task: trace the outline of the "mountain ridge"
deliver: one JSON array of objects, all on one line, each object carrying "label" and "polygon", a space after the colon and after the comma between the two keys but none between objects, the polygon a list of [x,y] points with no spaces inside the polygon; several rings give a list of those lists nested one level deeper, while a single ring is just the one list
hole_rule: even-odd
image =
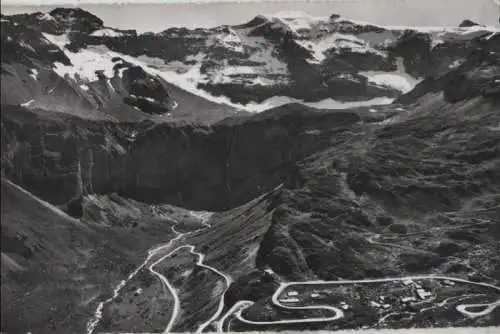
[{"label": "mountain ridge", "polygon": [[[98,110],[109,104],[112,110],[117,103],[124,109],[132,109],[119,116],[115,111],[105,111],[106,115],[128,119],[152,118],[145,115],[141,108],[158,111],[154,119],[165,121],[177,114],[194,114],[195,106],[181,104],[181,109],[174,110],[178,104],[173,97],[163,101],[140,96],[123,90],[120,78],[95,90],[96,85],[87,85],[96,81],[95,70],[109,80],[118,68],[120,75],[127,66],[139,66],[150,75],[159,79],[158,84],[163,86],[176,85],[192,94],[214,102],[212,110],[218,105],[228,106],[222,117],[239,110],[258,111],[291,102],[298,102],[340,109],[354,105],[385,104],[406,92],[426,76],[432,76],[460,62],[480,42],[495,32],[493,28],[474,26],[465,28],[429,30],[387,29],[382,27],[353,22],[334,15],[326,21],[308,20],[310,27],[302,30],[302,35],[290,35],[290,31],[276,27],[275,19],[262,16],[238,26],[221,26],[209,29],[171,28],[156,34],[147,33],[139,35],[133,30],[119,30],[105,27],[100,19],[83,10],[58,8],[49,13],[21,14],[2,19],[2,43],[19,53],[9,40],[15,37],[21,39],[17,43],[36,48],[37,54],[30,57],[40,58],[41,47],[45,49],[49,61],[63,64],[52,70],[63,79],[68,72],[73,83],[75,74],[84,73],[76,82],[83,83],[72,88],[83,102],[81,114],[102,114]],[[26,25],[32,35],[24,37],[15,34],[15,24]],[[28,95],[22,102],[30,105],[45,104]],[[383,52],[385,45],[392,37],[393,45]],[[47,37],[49,45],[36,47],[29,44],[35,41],[42,45],[47,44]],[[323,53],[333,46],[336,51],[328,55]],[[11,56],[2,55],[3,61],[12,62]],[[43,93],[40,100],[54,100]],[[114,59],[128,57],[127,61],[115,62]],[[94,59],[98,63],[90,64],[86,59]],[[115,57],[103,57],[115,51]],[[290,22],[280,18],[281,25]],[[23,61],[25,66],[30,66],[31,61]],[[7,100],[9,96],[2,96],[2,101]],[[8,34],[12,28],[14,37]],[[27,71],[40,71],[36,68]]]}]

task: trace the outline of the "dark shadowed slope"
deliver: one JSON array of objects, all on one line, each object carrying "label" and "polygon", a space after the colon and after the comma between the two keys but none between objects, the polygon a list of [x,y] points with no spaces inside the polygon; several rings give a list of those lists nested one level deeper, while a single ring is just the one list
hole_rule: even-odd
[{"label": "dark shadowed slope", "polygon": [[[90,314],[89,308],[101,294],[106,292],[106,285],[126,274],[126,259],[127,247],[117,245],[92,228],[70,217],[7,181],[2,181],[2,329],[12,333],[30,330],[37,330],[43,333],[81,330]],[[123,258],[110,268],[104,254],[116,259]]]},{"label": "dark shadowed slope", "polygon": [[142,260],[151,245],[169,241],[174,236],[171,229],[172,221],[155,217],[149,206],[112,197],[111,203],[118,201],[122,207],[118,213],[108,209],[107,213],[101,212],[99,208],[109,207],[105,199],[87,199],[85,213],[82,220],[75,219],[48,203],[41,200],[25,190],[7,180],[2,179],[2,316],[2,329],[9,333],[14,333],[30,331],[42,333],[58,333],[83,332],[86,324],[96,308],[98,302],[111,296],[111,292],[118,282],[128,276]]}]

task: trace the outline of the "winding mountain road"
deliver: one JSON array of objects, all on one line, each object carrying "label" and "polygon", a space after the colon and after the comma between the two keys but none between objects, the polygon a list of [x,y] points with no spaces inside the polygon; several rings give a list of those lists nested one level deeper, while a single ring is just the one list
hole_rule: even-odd
[{"label": "winding mountain road", "polygon": [[[231,277],[216,269],[203,263],[205,259],[205,255],[196,251],[194,245],[187,244],[178,247],[164,255],[148,266],[148,269],[152,275],[156,276],[168,290],[174,299],[174,303],[171,317],[165,328],[164,333],[171,332],[179,313],[180,307],[180,299],[176,290],[165,276],[159,272],[155,270],[156,266],[180,250],[185,248],[189,249],[190,253],[197,256],[197,260],[196,265],[207,269],[222,277],[225,281],[226,287],[220,298],[216,312],[206,321],[199,326],[196,331],[197,333],[201,332],[219,317],[224,307],[224,296],[233,281]],[[160,245],[148,251],[148,254],[144,261],[125,279],[121,281],[114,289],[111,297],[99,303],[97,308],[92,317],[87,324],[86,329],[86,334],[92,334],[102,318],[104,306],[117,298],[125,285],[138,274],[138,272],[146,266],[154,256],[167,249],[173,246],[174,243],[182,238],[199,230],[183,233],[178,232],[175,228],[180,222],[174,219],[175,224],[171,228],[175,235],[168,243]],[[206,228],[212,227],[208,222],[212,214],[208,212],[201,213],[191,212],[192,215],[201,219],[201,224]],[[154,206],[152,211],[157,213],[161,216],[162,215]]]},{"label": "winding mountain road", "polygon": [[182,249],[189,249],[190,253],[198,257],[196,265],[210,270],[223,278],[226,283],[226,288],[220,298],[217,310],[212,317],[200,325],[196,331],[197,333],[201,332],[219,317],[224,307],[224,296],[232,281],[231,277],[214,268],[203,263],[206,255],[195,251],[195,245],[182,245],[168,253],[149,266],[149,270],[160,279],[170,292],[174,299],[174,306],[171,318],[163,333],[171,332],[180,309],[180,299],[174,287],[169,282],[167,278],[163,275],[154,270],[155,266]]},{"label": "winding mountain road", "polygon": [[[500,299],[496,301],[491,303],[479,304],[466,304],[458,305],[456,308],[458,311],[467,316],[470,318],[474,318],[486,315],[492,312],[496,307],[500,306]],[[476,312],[466,310],[469,308],[473,308],[476,307],[484,307],[484,310]]]},{"label": "winding mountain road", "polygon": [[322,317],[302,319],[292,319],[269,321],[254,321],[248,320],[243,318],[241,314],[245,308],[239,309],[235,314],[236,318],[241,321],[248,324],[255,325],[264,325],[287,324],[301,323],[324,322],[334,321],[343,317],[344,313],[341,309],[333,306],[328,305],[298,306],[291,306],[282,304],[278,299],[284,289],[294,284],[291,282],[289,283],[282,283],[272,296],[272,302],[277,306],[285,309],[298,310],[326,310],[334,312],[334,315],[327,317]]},{"label": "winding mountain road", "polygon": [[[144,268],[151,259],[154,256],[165,249],[172,246],[173,243],[181,238],[184,234],[180,233],[175,230],[175,226],[170,227],[176,236],[168,242],[148,251],[148,254],[144,261],[131,273],[129,275],[127,279],[123,280],[117,285],[113,291],[113,295],[109,298],[99,303],[97,308],[93,316],[89,321],[86,326],[86,334],[92,334],[102,318],[103,314],[103,310],[105,305],[111,302],[118,297],[120,292],[127,283],[137,275],[140,270]],[[165,285],[165,283],[162,278],[163,276],[155,272],[150,268],[160,261],[156,261],[149,269],[152,273],[158,276],[162,281]],[[163,256],[160,260],[164,259],[167,256]],[[167,286],[169,286],[168,281],[166,281]],[[178,224],[177,220],[175,224]]]},{"label": "winding mountain road", "polygon": [[171,294],[174,299],[174,305],[171,317],[164,331],[165,332],[170,332],[175,322],[178,313],[180,308],[180,300],[177,293],[166,277],[160,273],[155,270],[154,271],[154,267],[176,252],[180,248],[176,248],[176,249],[168,253],[156,261],[148,267],[148,270],[154,275],[158,277],[165,287],[169,290]]},{"label": "winding mountain road", "polygon": [[[410,276],[390,278],[385,278],[358,280],[326,281],[321,280],[301,282],[288,282],[282,283],[272,296],[272,302],[279,307],[289,309],[299,309],[303,310],[310,309],[323,309],[335,312],[335,315],[327,317],[318,317],[302,319],[293,319],[270,321],[253,321],[243,318],[242,311],[255,303],[245,300],[235,303],[221,318],[217,326],[217,331],[223,331],[225,322],[232,313],[237,319],[244,323],[252,325],[264,325],[287,324],[299,323],[326,322],[337,320],[344,316],[342,310],[328,305],[306,306],[293,306],[283,305],[278,298],[285,289],[292,286],[309,285],[336,285],[357,284],[370,283],[391,282],[407,280],[418,280],[427,279],[444,280],[490,288],[500,292],[500,287],[491,284],[471,281],[453,277],[430,275],[422,275],[420,276]],[[498,306],[500,306],[500,299],[492,303],[476,304],[463,304],[456,307],[457,311],[471,318],[483,316],[491,312]],[[476,312],[466,310],[472,307],[483,307],[486,309]]]},{"label": "winding mountain road", "polygon": [[240,300],[231,307],[221,318],[217,323],[217,324],[216,328],[219,333],[225,332],[224,328],[224,324],[228,317],[234,313],[239,312],[248,307],[249,307],[255,303],[252,301],[244,300]]},{"label": "winding mountain road", "polygon": [[200,333],[214,321],[218,318],[223,310],[224,306],[224,298],[226,293],[230,286],[233,281],[231,277],[225,274],[213,267],[203,264],[204,258],[205,260],[205,255],[201,254],[202,253],[195,252],[195,246],[189,245],[190,251],[192,255],[197,255],[198,259],[197,266],[203,267],[212,271],[225,279],[226,287],[219,300],[219,304],[216,313],[208,320],[199,326],[195,333]]}]

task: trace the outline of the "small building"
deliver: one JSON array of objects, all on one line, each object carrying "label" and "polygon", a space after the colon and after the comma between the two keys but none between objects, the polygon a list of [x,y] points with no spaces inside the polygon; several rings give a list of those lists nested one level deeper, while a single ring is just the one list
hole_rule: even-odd
[{"label": "small building", "polygon": [[413,284],[413,280],[409,279],[406,279],[402,281],[402,284],[406,286]]},{"label": "small building", "polygon": [[423,299],[427,299],[428,297],[432,296],[432,293],[428,291],[427,291],[424,289],[420,288],[416,290],[418,297],[423,300]]},{"label": "small building", "polygon": [[418,300],[414,297],[403,297],[402,296],[401,301],[406,304],[407,303]]},{"label": "small building", "polygon": [[449,280],[445,280],[442,282],[446,285],[450,286],[454,286],[455,284],[455,282]]},{"label": "small building", "polygon": [[273,275],[275,275],[275,273],[272,269],[268,268],[264,270],[266,273]]}]

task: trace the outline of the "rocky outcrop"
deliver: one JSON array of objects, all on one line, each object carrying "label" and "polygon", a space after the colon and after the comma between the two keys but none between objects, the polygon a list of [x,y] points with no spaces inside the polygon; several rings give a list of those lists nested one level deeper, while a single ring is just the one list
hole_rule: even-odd
[{"label": "rocky outcrop", "polygon": [[500,33],[488,39],[488,43],[482,44],[482,47],[475,49],[461,64],[442,75],[434,78],[430,77],[418,84],[416,88],[407,94],[400,97],[395,101],[398,103],[411,103],[416,101],[431,92],[443,92],[445,100],[451,103],[454,103],[480,96],[487,97],[499,97],[500,82],[498,79],[500,75],[498,57],[500,50],[497,45],[500,40]]}]

